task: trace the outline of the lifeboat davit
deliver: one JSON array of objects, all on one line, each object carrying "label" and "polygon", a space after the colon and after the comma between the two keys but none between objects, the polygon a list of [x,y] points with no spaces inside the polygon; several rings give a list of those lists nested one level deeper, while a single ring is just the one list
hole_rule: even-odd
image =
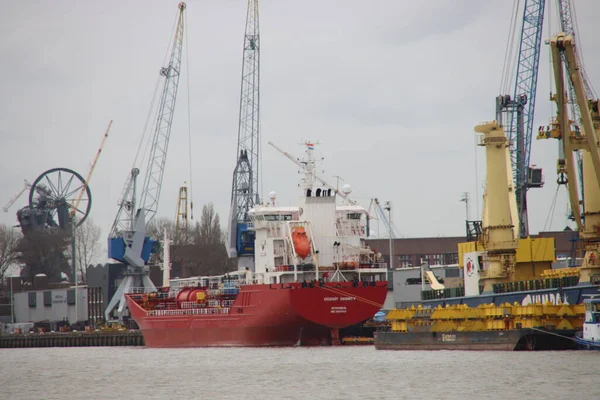
[{"label": "lifeboat davit", "polygon": [[292,230],[292,238],[295,250],[297,255],[303,259],[305,259],[310,253],[310,240],[308,239],[306,231],[304,227],[297,227]]}]

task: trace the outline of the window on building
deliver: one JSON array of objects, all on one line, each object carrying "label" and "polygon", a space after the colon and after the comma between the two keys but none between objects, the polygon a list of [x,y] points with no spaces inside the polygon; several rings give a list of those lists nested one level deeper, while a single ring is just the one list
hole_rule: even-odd
[{"label": "window on building", "polygon": [[401,268],[411,267],[412,266],[411,261],[411,256],[409,255],[399,255],[398,258],[398,264],[397,266]]},{"label": "window on building", "polygon": [[67,304],[70,305],[74,305],[75,303],[75,290],[73,289],[71,289],[67,291]]},{"label": "window on building", "polygon": [[425,261],[429,263],[429,265],[444,265],[444,259],[443,254],[427,254],[421,256],[422,261],[425,262]]},{"label": "window on building", "polygon": [[448,252],[450,253],[445,253],[443,254],[444,258],[444,265],[447,265],[458,264],[458,252]]},{"label": "window on building", "polygon": [[28,299],[29,307],[35,308],[37,304],[37,293],[35,292],[29,292],[28,295]]},{"label": "window on building", "polygon": [[52,306],[52,292],[50,291],[45,291],[43,294],[44,307],[48,307]]}]

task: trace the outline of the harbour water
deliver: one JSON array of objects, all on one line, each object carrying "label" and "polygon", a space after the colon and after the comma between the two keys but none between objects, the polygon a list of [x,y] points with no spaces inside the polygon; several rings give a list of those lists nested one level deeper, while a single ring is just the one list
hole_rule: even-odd
[{"label": "harbour water", "polygon": [[334,348],[270,348],[150,349],[142,347],[49,348],[9,349],[0,350],[0,399],[125,399],[129,400],[172,399],[478,399],[526,398],[531,399],[599,399],[600,351],[539,352],[376,351],[372,346],[358,347],[347,346]]}]

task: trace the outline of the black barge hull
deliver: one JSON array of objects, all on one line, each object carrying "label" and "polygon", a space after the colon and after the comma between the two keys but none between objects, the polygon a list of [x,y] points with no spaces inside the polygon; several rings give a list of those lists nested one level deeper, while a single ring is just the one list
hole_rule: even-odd
[{"label": "black barge hull", "polygon": [[575,330],[547,331],[539,329],[514,329],[516,330],[457,332],[402,332],[380,331],[376,332],[374,338],[375,348],[381,350],[494,350],[498,351],[531,350],[570,350],[577,349],[577,344],[574,340]]}]

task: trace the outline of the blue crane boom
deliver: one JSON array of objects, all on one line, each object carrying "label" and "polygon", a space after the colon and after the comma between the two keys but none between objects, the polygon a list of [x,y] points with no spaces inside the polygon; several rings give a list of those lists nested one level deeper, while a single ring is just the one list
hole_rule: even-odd
[{"label": "blue crane boom", "polygon": [[148,276],[148,262],[154,243],[150,238],[146,237],[146,226],[156,214],[158,206],[177,94],[181,69],[184,26],[184,11],[187,5],[183,2],[178,5],[180,11],[168,65],[160,69],[160,75],[164,77],[164,84],[158,107],[157,118],[151,144],[146,173],[143,185],[140,192],[140,200],[138,204],[136,197],[137,189],[137,178],[140,172],[138,168],[133,168],[127,180],[118,212],[109,236],[109,257],[126,264],[127,268],[124,278],[105,311],[107,321],[113,309],[119,304],[118,313],[121,317],[125,303],[124,294],[134,287],[143,287],[147,292],[156,289]]},{"label": "blue crane boom", "polygon": [[228,233],[227,249],[229,257],[238,259],[238,268],[253,267],[254,245],[254,233],[251,229],[248,212],[255,204],[259,203],[259,136],[260,130],[259,105],[260,95],[259,91],[260,75],[260,44],[258,0],[248,0],[247,13],[244,40],[239,116],[237,158],[233,176]]},{"label": "blue crane boom", "polygon": [[531,140],[532,136],[541,42],[544,13],[545,0],[526,0],[524,6],[515,84],[512,98],[507,95],[499,96],[496,103],[497,121],[502,121],[501,114],[506,113],[507,117],[503,125],[507,134],[511,148],[511,159],[519,220],[519,231],[521,237],[527,237],[529,233],[527,206],[527,190],[532,187],[541,187],[543,183],[541,169],[530,168]]}]

